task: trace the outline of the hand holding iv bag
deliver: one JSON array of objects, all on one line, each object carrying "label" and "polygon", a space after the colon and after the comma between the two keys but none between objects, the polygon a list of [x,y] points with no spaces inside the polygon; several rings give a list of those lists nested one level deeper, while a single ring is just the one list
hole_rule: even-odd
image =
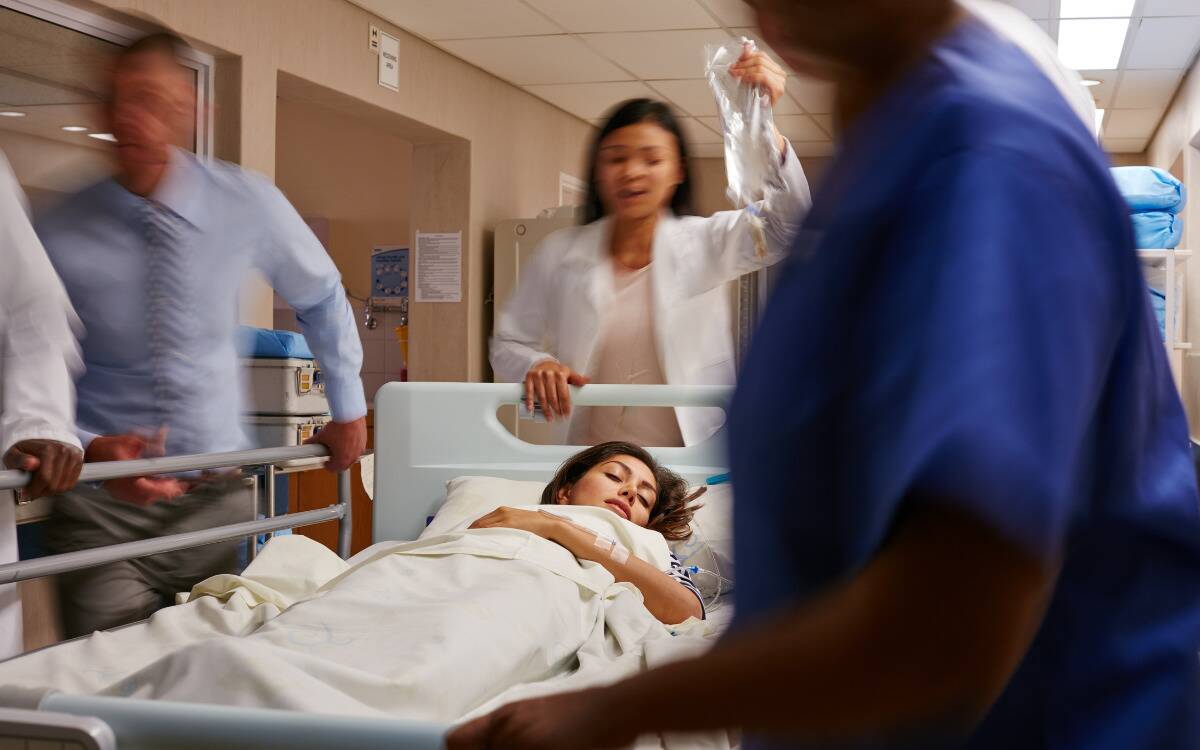
[{"label": "hand holding iv bag", "polygon": [[759,257],[766,257],[766,245],[762,218],[754,204],[764,198],[768,188],[783,189],[783,183],[780,171],[781,156],[773,123],[771,98],[767,92],[745,83],[733,75],[730,69],[743,54],[756,52],[755,41],[744,38],[739,42],[705,46],[706,78],[716,100],[723,128],[724,152],[728,186],[726,195],[735,206],[747,208],[751,230]]}]

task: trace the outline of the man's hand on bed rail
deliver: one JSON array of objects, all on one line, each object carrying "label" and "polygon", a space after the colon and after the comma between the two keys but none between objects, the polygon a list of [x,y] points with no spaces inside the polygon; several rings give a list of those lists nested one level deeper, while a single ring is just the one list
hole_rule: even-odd
[{"label": "man's hand on bed rail", "polygon": [[[85,461],[90,462],[122,461],[162,455],[166,433],[164,428],[151,437],[132,434],[96,437],[89,444],[85,453]],[[132,504],[145,506],[184,495],[188,490],[187,484],[175,477],[152,477],[144,476],[115,479],[104,482],[104,487],[113,497]]]},{"label": "man's hand on bed rail", "polygon": [[61,493],[72,487],[78,480],[83,461],[83,453],[77,447],[59,441],[46,439],[30,439],[16,442],[4,455],[3,462],[6,468],[24,471],[33,474],[22,495],[31,500],[49,494]]},{"label": "man's hand on bed rail", "polygon": [[541,405],[547,421],[552,422],[558,416],[565,418],[569,417],[571,412],[571,399],[568,385],[583,386],[590,382],[588,378],[554,359],[547,359],[534,364],[527,372],[525,378],[525,402],[528,412],[533,412],[535,402]]},{"label": "man's hand on bed rail", "polygon": [[323,468],[332,472],[340,472],[350,467],[361,457],[366,447],[367,436],[365,416],[349,422],[330,422],[311,438],[305,444],[316,443],[323,444],[329,449],[330,457]]}]

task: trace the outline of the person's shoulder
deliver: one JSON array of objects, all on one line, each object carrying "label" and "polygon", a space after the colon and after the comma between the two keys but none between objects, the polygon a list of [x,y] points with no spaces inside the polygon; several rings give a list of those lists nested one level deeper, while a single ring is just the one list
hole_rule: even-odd
[{"label": "person's shoulder", "polygon": [[545,237],[538,245],[535,253],[540,263],[553,266],[568,262],[572,259],[590,256],[603,241],[604,232],[599,221],[586,224],[572,225],[555,230]]},{"label": "person's shoulder", "polygon": [[278,188],[264,175],[236,164],[216,159],[202,160],[192,156],[204,180],[227,196],[240,201],[271,196],[278,192]]},{"label": "person's shoulder", "polygon": [[34,225],[37,233],[44,243],[50,238],[62,231],[85,225],[96,212],[105,212],[104,203],[115,185],[113,178],[106,178],[66,196],[35,218]]}]

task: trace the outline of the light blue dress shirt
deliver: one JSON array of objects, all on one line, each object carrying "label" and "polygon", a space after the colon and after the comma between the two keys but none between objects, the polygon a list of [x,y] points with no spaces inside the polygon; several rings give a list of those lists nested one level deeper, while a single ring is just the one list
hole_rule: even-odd
[{"label": "light blue dress shirt", "polygon": [[[193,329],[186,350],[178,353],[189,362],[191,386],[203,395],[204,408],[167,426],[167,452],[237,450],[248,446],[241,423],[242,383],[235,344],[239,291],[251,268],[259,270],[271,286],[294,308],[303,331],[322,368],[334,421],[351,421],[367,414],[361,378],[362,347],[338,271],[325,250],[281,192],[264,178],[223,162],[202,163],[190,154],[176,150],[167,174],[151,198],[176,216],[193,270]],[[148,341],[147,243],[143,217],[145,201],[110,178],[71,197],[38,222],[37,230],[87,331],[82,343],[85,373],[78,381],[77,427],[85,446],[94,436],[156,430],[162,414],[153,397],[154,373]]]}]

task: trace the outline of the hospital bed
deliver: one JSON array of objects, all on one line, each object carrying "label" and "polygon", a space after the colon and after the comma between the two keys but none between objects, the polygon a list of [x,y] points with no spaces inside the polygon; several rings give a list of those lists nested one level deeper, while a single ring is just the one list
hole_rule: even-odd
[{"label": "hospital bed", "polygon": [[[519,384],[388,383],[375,398],[374,542],[416,539],[444,498],[446,481],[466,474],[547,482],[560,463],[579,448],[524,443],[505,429],[497,417],[500,408],[521,402]],[[34,747],[132,750],[151,747],[166,750],[207,747],[242,748],[322,748],[336,745],[360,748],[439,748],[445,727],[413,721],[312,714],[259,708],[171,702],[50,692],[25,698],[23,708],[0,708],[0,749]],[[325,508],[195,532],[0,566],[0,582],[19,580],[334,519],[340,522],[339,553],[344,559],[349,553],[349,475],[343,472],[339,482],[339,501]],[[324,454],[322,445],[87,465],[80,481],[97,481],[123,476],[269,463]],[[625,386],[591,385],[575,392],[577,406],[666,406],[724,408],[730,395],[729,388],[712,386]],[[687,447],[654,449],[655,456],[694,485],[726,471],[723,429],[704,443]],[[18,472],[0,472],[0,490],[24,485],[27,476]],[[0,700],[14,706],[11,689],[6,694],[0,669]]]}]

